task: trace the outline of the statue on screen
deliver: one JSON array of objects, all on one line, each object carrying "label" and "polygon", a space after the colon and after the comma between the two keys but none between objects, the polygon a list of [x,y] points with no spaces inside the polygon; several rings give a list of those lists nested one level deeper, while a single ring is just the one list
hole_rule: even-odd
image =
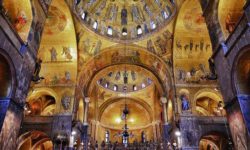
[{"label": "statue on screen", "polygon": [[184,94],[180,96],[180,97],[182,104],[182,110],[184,111],[189,110],[189,102],[188,97]]},{"label": "statue on screen", "polygon": [[35,66],[35,70],[33,76],[32,77],[32,81],[36,83],[40,83],[40,81],[44,79],[44,77],[40,77],[39,73],[40,74],[42,60],[40,58],[38,59],[37,60]]}]

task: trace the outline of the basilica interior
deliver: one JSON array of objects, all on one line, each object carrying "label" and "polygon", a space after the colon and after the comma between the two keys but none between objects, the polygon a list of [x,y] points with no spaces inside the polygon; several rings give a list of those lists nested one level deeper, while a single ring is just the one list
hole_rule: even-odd
[{"label": "basilica interior", "polygon": [[17,0],[0,0],[0,150],[130,150],[250,150],[250,0],[244,0]]}]

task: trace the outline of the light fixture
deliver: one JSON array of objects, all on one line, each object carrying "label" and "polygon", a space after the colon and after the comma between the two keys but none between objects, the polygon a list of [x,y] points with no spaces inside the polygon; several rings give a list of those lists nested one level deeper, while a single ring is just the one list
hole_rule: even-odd
[{"label": "light fixture", "polygon": [[130,118],[130,122],[133,123],[136,121],[132,118]]},{"label": "light fixture", "polygon": [[174,147],[178,146],[177,145],[176,141],[174,141],[173,144]]},{"label": "light fixture", "polygon": [[182,136],[181,135],[181,133],[178,128],[175,132],[175,135],[178,137]]},{"label": "light fixture", "polygon": [[[117,122],[121,122],[121,120],[120,119],[124,120],[124,126],[121,134],[119,131],[115,136],[122,137],[123,140],[122,141],[125,147],[129,146],[128,145],[128,141],[129,137],[133,137],[134,136],[131,131],[129,134],[128,129],[129,129],[128,126],[128,121],[133,122],[134,122],[134,119],[130,118],[132,119],[128,120],[128,115],[130,111],[129,110],[126,97],[127,92],[128,88],[128,74],[126,68],[126,63],[125,65],[123,77],[123,82],[124,86],[123,84],[122,89],[123,91],[125,96],[124,101],[124,107],[122,111],[121,118],[118,118],[116,120]],[[125,52],[125,57],[126,55],[126,42],[125,44],[124,50]]]},{"label": "light fixture", "polygon": [[116,123],[120,124],[121,122],[121,118],[116,118],[115,121]]}]

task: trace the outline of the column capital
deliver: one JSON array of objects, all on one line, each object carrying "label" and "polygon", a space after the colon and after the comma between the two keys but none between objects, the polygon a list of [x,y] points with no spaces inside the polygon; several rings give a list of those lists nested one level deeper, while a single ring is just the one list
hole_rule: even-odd
[{"label": "column capital", "polygon": [[101,123],[98,121],[96,121],[96,125],[100,125]]},{"label": "column capital", "polygon": [[165,97],[161,97],[160,99],[163,104],[167,103],[167,98]]},{"label": "column capital", "polygon": [[83,126],[88,126],[88,122],[83,122]]},{"label": "column capital", "polygon": [[85,97],[84,100],[85,103],[89,103],[90,102],[90,98],[89,97]]}]

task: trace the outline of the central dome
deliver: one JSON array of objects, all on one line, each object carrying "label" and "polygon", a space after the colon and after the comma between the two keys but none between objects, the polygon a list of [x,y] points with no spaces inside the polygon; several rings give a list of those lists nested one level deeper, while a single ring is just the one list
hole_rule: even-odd
[{"label": "central dome", "polygon": [[137,40],[141,39],[147,35],[163,27],[171,21],[176,11],[176,6],[173,0],[118,0],[89,0],[87,1],[82,1],[78,4],[77,11],[78,17],[85,26],[90,29],[96,33],[106,37],[112,40],[120,42],[125,41]]}]

